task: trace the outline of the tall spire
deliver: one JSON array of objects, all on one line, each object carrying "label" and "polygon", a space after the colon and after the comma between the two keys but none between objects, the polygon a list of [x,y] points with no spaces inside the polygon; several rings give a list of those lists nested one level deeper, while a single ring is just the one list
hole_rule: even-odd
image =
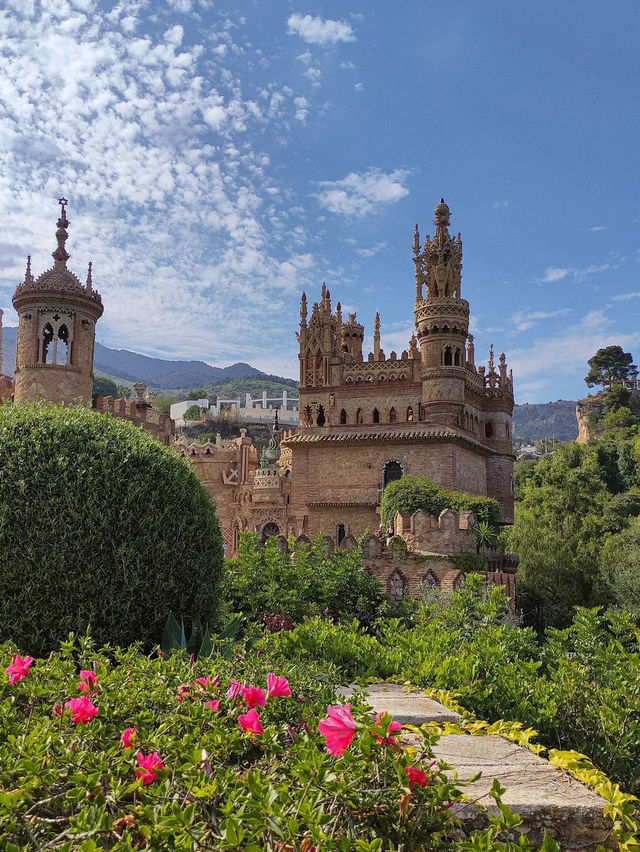
[{"label": "tall spire", "polygon": [[88,268],[88,270],[86,282],[86,288],[88,291],[92,290],[92,263],[93,262],[89,261]]},{"label": "tall spire", "polygon": [[419,228],[417,223],[415,226],[413,240],[413,250],[414,256],[418,256],[420,253],[420,241]]},{"label": "tall spire", "polygon": [[28,255],[27,260],[24,283],[25,285],[29,285],[33,283],[33,277],[31,269],[31,255]]},{"label": "tall spire", "polygon": [[55,264],[55,269],[66,269],[66,262],[70,256],[65,247],[65,244],[68,237],[68,231],[66,230],[70,223],[66,216],[66,206],[68,202],[66,198],[60,198],[58,202],[62,209],[61,214],[57,222],[57,226],[56,237],[58,245],[56,249],[52,254]]},{"label": "tall spire", "polygon": [[374,323],[373,345],[374,349],[374,361],[380,361],[380,316],[379,312],[376,312]]},{"label": "tall spire", "polygon": [[435,217],[433,222],[436,226],[436,232],[434,241],[443,244],[449,236],[448,229],[450,222],[450,211],[448,206],[442,197],[439,204],[437,204],[434,210]]},{"label": "tall spire", "polygon": [[301,326],[306,326],[307,314],[307,299],[306,294],[304,291],[301,296],[300,312],[300,316]]}]

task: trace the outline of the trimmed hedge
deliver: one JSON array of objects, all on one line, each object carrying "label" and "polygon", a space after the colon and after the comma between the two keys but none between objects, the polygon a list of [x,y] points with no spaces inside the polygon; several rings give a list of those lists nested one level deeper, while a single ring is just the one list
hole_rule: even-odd
[{"label": "trimmed hedge", "polygon": [[419,510],[423,510],[436,517],[445,509],[450,509],[456,512],[467,510],[473,511],[479,521],[485,521],[493,526],[500,523],[500,507],[496,499],[445,489],[423,476],[404,476],[400,479],[392,482],[385,488],[381,503],[381,519],[384,525],[391,524],[398,512],[411,514]]},{"label": "trimmed hedge", "polygon": [[0,406],[0,641],[11,640],[32,654],[46,654],[71,631],[82,634],[90,626],[93,637],[100,643],[127,645],[135,641],[158,642],[169,611],[188,620],[197,614],[212,626],[218,609],[218,587],[223,565],[222,540],[213,502],[185,460],[127,421],[86,409],[39,405]]}]

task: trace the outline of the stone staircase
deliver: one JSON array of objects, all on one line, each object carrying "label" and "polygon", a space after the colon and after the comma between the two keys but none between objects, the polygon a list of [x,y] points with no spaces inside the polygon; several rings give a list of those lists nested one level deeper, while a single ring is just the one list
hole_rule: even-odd
[{"label": "stone staircase", "polygon": [[[616,849],[616,843],[609,838],[610,822],[603,815],[604,799],[567,773],[530,751],[501,736],[489,735],[444,734],[434,748],[435,756],[452,767],[462,782],[479,773],[480,777],[463,790],[470,801],[453,806],[466,832],[486,826],[486,812],[499,813],[495,803],[488,794],[494,778],[507,790],[501,800],[524,820],[520,830],[534,843],[541,843],[546,830],[566,852],[594,850],[600,845]],[[408,690],[396,684],[371,684],[364,691],[373,714],[385,712],[402,724],[418,726],[428,722],[457,723],[462,718],[419,690]],[[338,692],[347,700],[354,694],[354,687],[341,687]],[[403,738],[408,745],[416,736],[408,732]]]}]

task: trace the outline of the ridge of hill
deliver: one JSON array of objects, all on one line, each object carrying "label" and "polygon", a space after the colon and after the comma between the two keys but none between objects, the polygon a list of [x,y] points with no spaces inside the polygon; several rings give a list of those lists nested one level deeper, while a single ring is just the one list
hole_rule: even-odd
[{"label": "ridge of hill", "polygon": [[527,403],[515,405],[513,415],[513,433],[515,441],[533,442],[554,436],[557,441],[574,441],[578,435],[578,426],[576,416],[576,402],[568,400],[558,400],[554,402],[534,404]]},{"label": "ridge of hill", "polygon": [[[94,367],[96,375],[105,375],[118,381],[132,382],[141,380],[150,388],[175,394],[183,398],[191,395],[191,390],[202,389],[211,397],[218,395],[234,397],[248,392],[255,393],[266,389],[272,396],[286,387],[297,390],[297,381],[265,373],[244,362],[239,362],[226,367],[215,367],[198,360],[183,361],[157,358],[136,353],[126,349],[113,349],[96,342]],[[518,404],[514,406],[513,436],[517,440],[531,442],[553,436],[559,441],[571,441],[576,439],[578,432],[575,410],[576,401],[558,400],[554,402],[534,404]],[[3,331],[2,351],[5,374],[13,375],[17,328],[7,326]]]},{"label": "ridge of hill", "polygon": [[[136,353],[126,349],[113,349],[96,342],[94,358],[94,371],[96,375],[105,375],[116,380],[128,382],[142,381],[150,388],[156,389],[177,388],[195,388],[229,382],[235,379],[251,377],[261,381],[273,381],[292,387],[297,387],[297,382],[265,373],[244,362],[239,362],[226,367],[214,367],[203,361],[193,360],[186,361],[157,358]],[[12,376],[15,360],[17,327],[4,327],[2,341],[3,369],[6,374]]]}]

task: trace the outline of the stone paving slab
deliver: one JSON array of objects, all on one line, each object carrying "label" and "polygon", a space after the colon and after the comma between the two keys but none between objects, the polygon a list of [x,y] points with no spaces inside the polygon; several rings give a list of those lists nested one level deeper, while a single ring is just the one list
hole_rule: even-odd
[{"label": "stone paving slab", "polygon": [[[462,782],[481,772],[480,777],[463,790],[471,801],[453,806],[466,834],[487,825],[486,809],[493,813],[499,812],[488,793],[495,778],[506,790],[502,800],[523,818],[522,829],[533,843],[541,843],[545,830],[554,837],[564,852],[594,850],[601,844],[613,849],[616,845],[607,839],[609,822],[604,817],[605,800],[567,773],[525,748],[497,735],[442,735],[433,750],[436,757],[453,767]],[[457,723],[461,716],[426,696],[421,690],[409,691],[396,684],[370,684],[365,689],[373,713],[387,712],[398,722],[419,726],[429,721]],[[354,687],[341,687],[338,692],[347,699],[354,693]],[[408,733],[402,738],[407,745],[416,743],[416,735]]]},{"label": "stone paving slab", "polygon": [[[482,773],[480,778],[465,788],[465,794],[479,804],[498,812],[488,794],[495,777],[506,790],[502,800],[523,818],[525,830],[534,842],[540,842],[545,830],[552,834],[563,850],[593,849],[605,842],[608,832],[608,824],[603,814],[605,802],[600,796],[565,772],[527,749],[499,736],[443,735],[433,749],[435,756],[454,767],[460,780],[467,780],[477,773]],[[465,828],[482,824],[483,818],[476,803],[455,805],[457,815],[463,822]]]},{"label": "stone paving slab", "polygon": [[[368,701],[375,713],[387,712],[397,721],[403,724],[418,726],[428,721],[442,723],[447,722],[456,723],[460,721],[460,715],[448,709],[438,702],[428,697],[422,690],[408,691],[401,685],[395,684],[380,683],[368,685],[365,689]],[[339,687],[339,693],[348,698],[354,693],[354,687]]]}]

